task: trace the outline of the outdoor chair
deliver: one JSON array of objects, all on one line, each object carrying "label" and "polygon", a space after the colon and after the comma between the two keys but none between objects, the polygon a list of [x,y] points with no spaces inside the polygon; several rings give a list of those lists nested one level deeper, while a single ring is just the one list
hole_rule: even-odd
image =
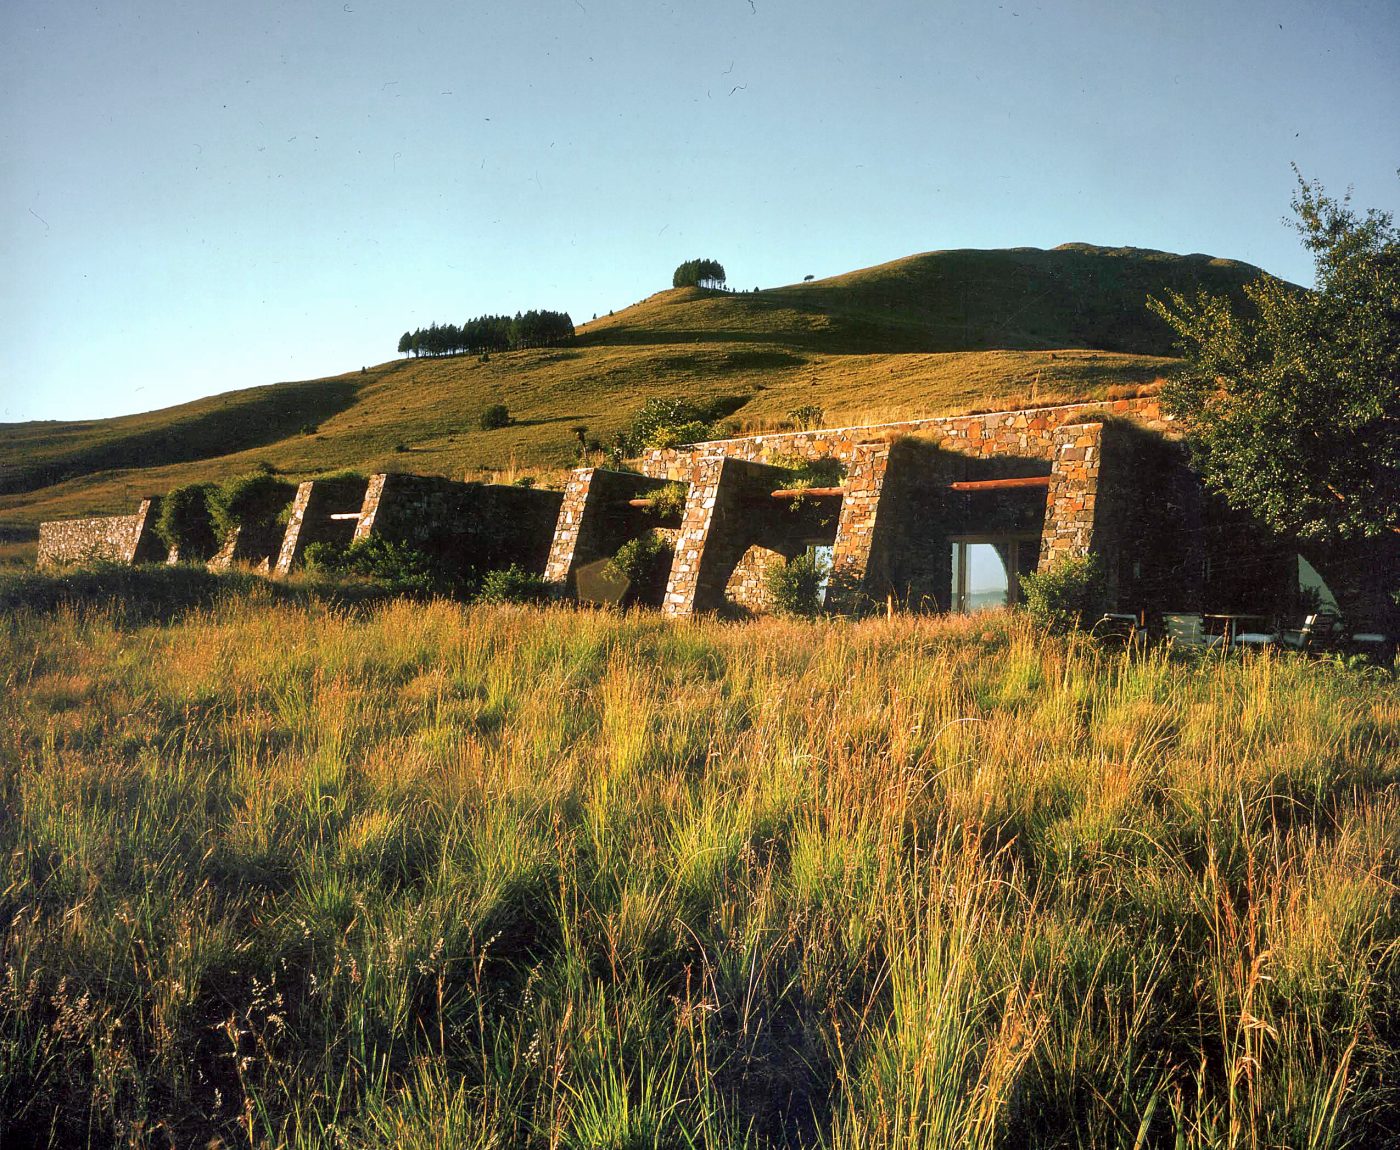
[{"label": "outdoor chair", "polygon": [[1307,616],[1299,629],[1281,631],[1280,638],[1282,644],[1292,649],[1305,652],[1331,650],[1337,646],[1342,636],[1342,627],[1339,617],[1332,611],[1319,611]]},{"label": "outdoor chair", "polygon": [[1109,645],[1133,646],[1143,643],[1146,638],[1146,631],[1141,625],[1137,614],[1106,612],[1093,626],[1090,633],[1095,638]]},{"label": "outdoor chair", "polygon": [[1308,615],[1299,628],[1279,630],[1271,632],[1243,632],[1236,635],[1234,642],[1238,646],[1256,650],[1276,646],[1298,651],[1312,651],[1333,649],[1342,637],[1341,623],[1335,613],[1322,611]]},{"label": "outdoor chair", "polygon": [[1226,643],[1226,637],[1222,635],[1214,635],[1206,633],[1202,613],[1163,613],[1162,618],[1167,640],[1175,646],[1208,649],[1223,647]]}]

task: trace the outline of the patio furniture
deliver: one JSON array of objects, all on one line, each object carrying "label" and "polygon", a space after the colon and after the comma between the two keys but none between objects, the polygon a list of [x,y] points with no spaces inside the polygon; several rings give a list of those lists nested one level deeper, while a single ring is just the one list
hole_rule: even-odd
[{"label": "patio furniture", "polygon": [[1171,612],[1161,615],[1167,640],[1175,646],[1208,649],[1223,648],[1226,644],[1226,636],[1207,634],[1204,627],[1204,616],[1197,612]]},{"label": "patio furniture", "polygon": [[1241,643],[1245,636],[1250,636],[1252,641],[1244,645],[1253,645],[1258,642],[1257,637],[1267,636],[1270,632],[1258,630],[1262,626],[1267,626],[1269,621],[1267,616],[1256,613],[1216,613],[1203,615],[1208,634],[1217,635],[1223,638],[1227,647],[1233,647]]},{"label": "patio furniture", "polygon": [[1352,653],[1361,655],[1373,662],[1380,664],[1386,664],[1394,661],[1396,653],[1396,639],[1383,633],[1375,632],[1354,632],[1349,637],[1348,646]]},{"label": "patio furniture", "polygon": [[1299,630],[1282,630],[1280,638],[1284,645],[1295,650],[1307,652],[1331,650],[1336,648],[1343,636],[1341,621],[1335,612],[1319,611],[1307,616]]},{"label": "patio furniture", "polygon": [[1144,642],[1146,638],[1146,631],[1136,614],[1107,612],[1092,626],[1090,633],[1093,637],[1107,644],[1118,645],[1126,647]]},{"label": "patio furniture", "polygon": [[1277,631],[1242,631],[1236,633],[1233,640],[1234,646],[1245,649],[1261,650],[1270,647],[1277,646],[1281,640],[1281,633]]}]

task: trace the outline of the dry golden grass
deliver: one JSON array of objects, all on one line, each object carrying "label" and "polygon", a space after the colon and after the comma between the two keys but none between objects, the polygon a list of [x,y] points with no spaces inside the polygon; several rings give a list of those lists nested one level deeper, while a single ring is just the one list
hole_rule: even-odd
[{"label": "dry golden grass", "polygon": [[12,611],[0,629],[0,927],[0,1139],[24,1143],[408,1146],[1380,1146],[1396,1144],[1400,998],[1399,701],[1393,680],[1300,659],[1192,660],[1113,654],[1035,635],[1020,617],[675,625],[654,616],[397,603],[351,612],[242,592],[158,623],[122,622],[106,608]]}]

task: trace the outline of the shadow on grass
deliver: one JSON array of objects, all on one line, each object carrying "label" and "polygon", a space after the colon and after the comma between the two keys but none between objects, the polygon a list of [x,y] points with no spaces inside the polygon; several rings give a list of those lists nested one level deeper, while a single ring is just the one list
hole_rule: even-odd
[{"label": "shadow on grass", "polygon": [[148,416],[123,433],[121,420],[115,421],[108,438],[91,435],[84,443],[82,430],[73,430],[72,446],[26,464],[0,465],[0,494],[27,492],[93,472],[124,468],[143,468],[213,458],[278,442],[296,434],[312,434],[321,423],[355,404],[361,382],[354,378],[278,384],[244,391],[190,405],[191,410],[171,412],[169,421],[152,426]]},{"label": "shadow on grass", "polygon": [[56,573],[29,571],[0,574],[0,617],[12,617],[21,612],[49,614],[67,610],[110,612],[121,625],[172,622],[190,613],[242,600],[266,603],[321,604],[341,609],[367,609],[403,594],[374,581],[303,577],[284,583],[246,572],[211,572],[197,565],[133,566],[98,564]]}]

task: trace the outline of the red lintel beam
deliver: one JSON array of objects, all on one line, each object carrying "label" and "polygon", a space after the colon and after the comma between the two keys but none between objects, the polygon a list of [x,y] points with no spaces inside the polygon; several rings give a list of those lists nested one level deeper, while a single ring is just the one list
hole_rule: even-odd
[{"label": "red lintel beam", "polygon": [[775,490],[770,493],[772,498],[787,498],[794,499],[806,496],[822,497],[835,496],[843,496],[846,491],[845,487],[838,486],[821,488],[815,487],[795,489],[785,489]]},{"label": "red lintel beam", "polygon": [[950,490],[964,492],[1019,488],[1048,487],[1051,481],[1051,476],[1045,475],[971,481],[952,482],[948,485]]}]

